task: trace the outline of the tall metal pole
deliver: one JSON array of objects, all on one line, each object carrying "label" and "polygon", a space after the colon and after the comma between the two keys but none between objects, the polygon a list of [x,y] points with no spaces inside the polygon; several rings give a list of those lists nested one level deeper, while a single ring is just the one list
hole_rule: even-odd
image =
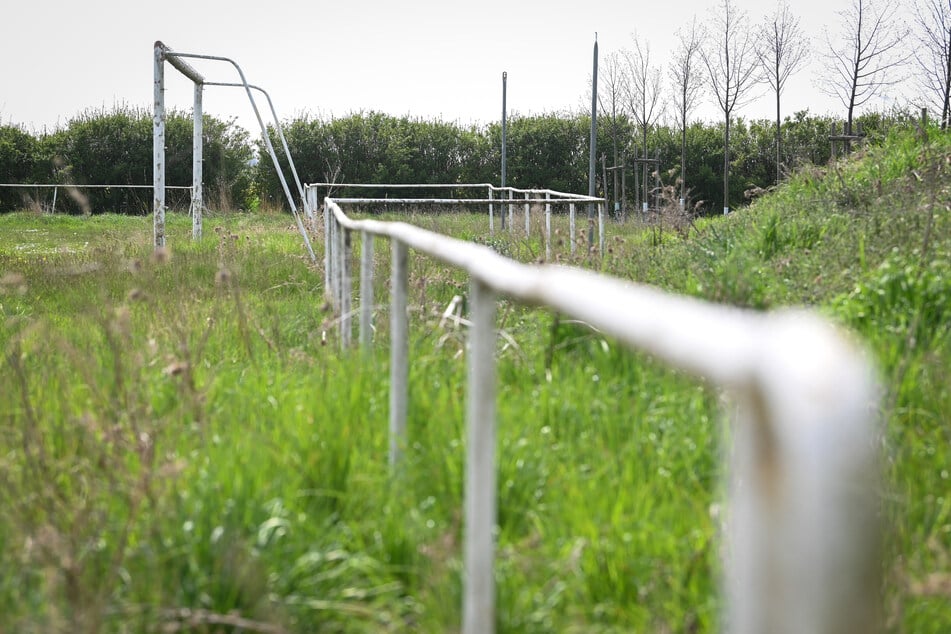
[{"label": "tall metal pole", "polygon": [[[507,108],[506,104],[507,92],[507,72],[503,71],[502,76],[502,136],[501,159],[501,187],[505,188],[507,180]],[[503,231],[506,227],[506,222],[505,215],[503,212],[501,221]]]},{"label": "tall metal pole", "polygon": [[202,219],[203,201],[202,176],[203,156],[203,107],[202,102],[203,84],[195,82],[194,87],[193,130],[193,179],[191,203],[191,211],[193,223],[193,239],[200,239],[202,235]]},{"label": "tall metal pole", "polygon": [[154,46],[154,85],[153,130],[153,225],[154,245],[157,249],[165,246],[165,119],[164,94],[164,48],[160,42],[156,42]]},{"label": "tall metal pole", "polygon": [[[598,45],[596,32],[593,53],[592,94],[589,163],[589,188],[588,195],[593,198],[596,194],[595,180],[596,174],[597,140],[596,136],[597,122],[597,88],[598,66]],[[594,203],[588,203],[588,249],[592,248],[594,241],[594,227],[595,207]]]}]

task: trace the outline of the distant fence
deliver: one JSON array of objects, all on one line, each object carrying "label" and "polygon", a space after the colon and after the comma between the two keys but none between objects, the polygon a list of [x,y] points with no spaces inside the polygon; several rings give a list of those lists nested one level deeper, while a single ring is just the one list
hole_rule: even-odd
[{"label": "distant fence", "polygon": [[[877,526],[877,388],[871,367],[857,348],[831,325],[811,312],[790,310],[765,314],[704,302],[574,268],[519,264],[484,246],[443,236],[405,223],[350,219],[341,208],[367,199],[324,199],[327,296],[341,313],[341,343],[351,345],[351,234],[358,231],[362,240],[360,279],[360,343],[369,347],[373,301],[373,240],[376,235],[390,240],[392,253],[391,294],[390,461],[396,464],[405,441],[408,391],[408,260],[410,248],[467,272],[470,278],[464,548],[463,633],[488,634],[495,629],[494,542],[492,537],[497,515],[496,458],[495,320],[497,296],[547,308],[586,322],[625,344],[729,390],[736,405],[729,455],[731,464],[725,555],[726,630],[740,634],[874,632],[878,629]],[[319,189],[309,186],[308,195],[316,198]]]},{"label": "distant fence", "polygon": [[[77,201],[83,207],[85,197],[76,193],[89,189],[122,191],[127,190],[153,190],[153,185],[141,185],[85,184],[62,183],[44,184],[15,183],[2,183],[0,188],[31,191],[51,190],[51,196],[48,204],[38,196],[33,200],[44,212],[55,213],[60,190],[69,193],[72,200]],[[135,201],[141,205],[140,211],[144,214],[150,210],[152,199],[151,194],[147,200]],[[171,190],[179,190],[191,192],[192,186],[166,186]],[[129,209],[115,209],[101,210],[87,209],[83,211],[108,211],[127,212]],[[125,201],[127,206],[129,201]]]},{"label": "distant fence", "polygon": [[604,209],[604,199],[543,189],[523,189],[512,187],[499,187],[488,183],[472,184],[366,184],[328,183],[308,183],[309,208],[318,208],[319,189],[328,189],[328,195],[337,189],[355,189],[419,191],[440,189],[451,193],[468,190],[485,190],[487,198],[384,198],[334,198],[340,204],[405,206],[410,205],[417,207],[479,205],[487,207],[489,233],[494,235],[496,228],[496,207],[499,207],[499,222],[501,229],[515,231],[515,211],[520,208],[524,218],[524,235],[530,234],[531,207],[535,205],[544,205],[545,222],[543,234],[547,260],[551,253],[551,220],[553,205],[567,207],[569,219],[569,240],[571,253],[574,254],[576,246],[576,217],[579,204],[587,208],[588,248],[592,249],[594,245],[594,230],[596,222],[599,253],[603,254],[605,242]]}]

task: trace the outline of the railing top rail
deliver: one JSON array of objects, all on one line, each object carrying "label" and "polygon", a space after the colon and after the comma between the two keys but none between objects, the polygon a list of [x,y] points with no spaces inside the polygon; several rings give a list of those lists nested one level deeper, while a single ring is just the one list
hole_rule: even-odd
[{"label": "railing top rail", "polygon": [[[509,204],[507,200],[483,198],[460,199],[444,198],[340,198],[336,197],[332,199],[339,204],[400,204],[433,205],[476,204],[502,203]],[[583,202],[604,202],[603,199],[585,197],[581,200],[574,198],[525,198],[513,200],[511,204],[540,203],[557,204]]]},{"label": "railing top rail", "polygon": [[[348,188],[379,189],[486,189],[495,192],[500,191],[505,192],[546,194],[555,197],[583,202],[605,202],[605,198],[562,192],[545,188],[519,188],[507,186],[502,187],[487,183],[456,183],[434,184],[430,183],[420,184],[399,184],[389,183],[381,184],[316,182],[306,184],[305,187],[325,187]],[[333,198],[340,201],[346,201],[349,199]],[[496,200],[487,200],[484,202],[499,202]]]},{"label": "railing top rail", "polygon": [[408,183],[404,184],[400,183],[383,183],[379,184],[363,183],[316,182],[306,184],[307,187],[328,187],[376,189],[424,188],[426,189],[441,188],[485,188],[493,186],[487,183],[424,183],[416,184]]}]

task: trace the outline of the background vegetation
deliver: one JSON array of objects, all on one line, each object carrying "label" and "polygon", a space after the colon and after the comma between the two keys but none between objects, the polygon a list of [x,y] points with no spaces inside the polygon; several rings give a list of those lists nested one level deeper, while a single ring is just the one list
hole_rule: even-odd
[{"label": "background vegetation", "polygon": [[[283,214],[210,214],[203,240],[191,241],[188,217],[169,214],[169,252],[153,253],[149,222],[117,215],[73,217],[18,213],[0,218],[0,630],[17,632],[190,631],[322,632],[454,631],[460,620],[461,531],[465,332],[439,320],[452,295],[467,293],[464,277],[421,256],[412,256],[411,405],[405,467],[393,476],[386,469],[387,324],[385,304],[377,310],[377,344],[371,356],[337,354],[337,320],[321,302],[323,272],[310,268],[294,229]],[[881,598],[888,632],[940,633],[951,630],[951,501],[948,466],[951,462],[951,210],[951,136],[934,131],[895,131],[851,161],[801,169],[789,182],[735,214],[676,226],[664,215],[609,224],[608,252],[604,260],[571,259],[563,242],[556,250],[558,260],[720,302],[761,309],[806,304],[858,333],[876,359],[882,376],[884,576]],[[499,632],[716,631],[720,603],[716,591],[722,396],[575,324],[502,302],[498,326],[508,337],[499,341]],[[490,243],[501,252],[526,261],[538,259],[539,236],[487,235],[484,216],[451,213],[413,218],[436,230]],[[384,298],[389,253],[377,243],[378,297]]]},{"label": "background vegetation", "polygon": [[[501,156],[501,130],[498,123],[482,128],[368,112],[327,120],[304,117],[284,123],[285,131],[300,177],[306,182],[414,183],[497,183]],[[0,182],[132,185],[152,184],[152,132],[150,113],[122,107],[109,111],[90,111],[73,119],[61,130],[34,136],[13,125],[0,126]],[[589,117],[581,115],[512,116],[508,129],[508,184],[520,187],[545,187],[572,192],[587,192]],[[204,125],[204,174],[207,205],[213,209],[256,209],[261,206],[287,208],[278,177],[260,141],[253,143],[242,128],[206,115]],[[775,182],[776,164],[773,123],[738,119],[733,123],[731,199],[734,206],[748,205],[747,191],[768,188]],[[694,122],[687,128],[686,183],[701,212],[712,212],[722,198],[722,124]],[[822,165],[830,158],[829,134],[834,120],[802,112],[786,118],[782,126],[784,170],[807,164]],[[66,197],[60,208],[72,212],[140,214],[151,212],[151,194],[118,188],[111,190],[81,190],[86,202]],[[191,185],[191,119],[186,113],[171,113],[167,123],[167,184]],[[665,126],[652,127],[648,143],[660,163],[659,181],[670,186],[679,178],[680,130]],[[617,136],[619,157],[634,155],[634,126],[622,114],[609,124],[601,119],[599,147],[609,149]],[[41,194],[27,190],[0,190],[0,211],[11,211],[37,204]],[[874,137],[908,118],[899,112],[890,115],[870,114],[860,118],[867,132]],[[633,167],[627,170],[627,202],[631,209],[635,203]],[[622,197],[609,178],[609,190],[605,193],[598,164],[599,192],[616,201]],[[270,131],[288,180],[292,177],[274,131]]]},{"label": "background vegetation", "polygon": [[[0,183],[15,183],[81,185],[92,184],[115,185],[151,185],[153,161],[152,133],[152,114],[146,110],[119,106],[110,111],[88,111],[73,118],[61,129],[35,136],[13,125],[0,126]],[[203,173],[208,204],[217,208],[246,207],[251,181],[249,162],[253,155],[247,132],[234,124],[204,115]],[[57,209],[71,213],[98,213],[143,214],[152,212],[152,196],[150,191],[117,187],[113,189],[77,189],[72,197],[65,195],[57,200]],[[170,112],[166,124],[166,184],[190,186],[192,177],[192,119],[190,114]],[[0,212],[35,207],[50,197],[48,192],[0,188]]]}]

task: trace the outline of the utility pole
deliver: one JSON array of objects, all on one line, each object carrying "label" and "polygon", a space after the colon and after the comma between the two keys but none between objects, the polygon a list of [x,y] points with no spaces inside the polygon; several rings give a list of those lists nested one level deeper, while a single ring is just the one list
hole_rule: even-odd
[{"label": "utility pole", "polygon": [[[595,33],[595,39],[593,51],[592,95],[590,140],[589,153],[589,197],[595,197],[596,193],[595,181],[596,175],[597,141],[596,135],[597,127],[597,89],[598,67],[598,52],[597,33]],[[588,246],[589,250],[593,247],[595,206],[594,202],[588,202]]]},{"label": "utility pole", "polygon": [[[506,184],[507,150],[507,114],[506,110],[507,86],[507,72],[503,71],[502,76],[502,136],[501,159],[501,187],[505,188]],[[506,221],[507,209],[503,209],[501,216],[501,224],[503,231],[506,227]]]}]

